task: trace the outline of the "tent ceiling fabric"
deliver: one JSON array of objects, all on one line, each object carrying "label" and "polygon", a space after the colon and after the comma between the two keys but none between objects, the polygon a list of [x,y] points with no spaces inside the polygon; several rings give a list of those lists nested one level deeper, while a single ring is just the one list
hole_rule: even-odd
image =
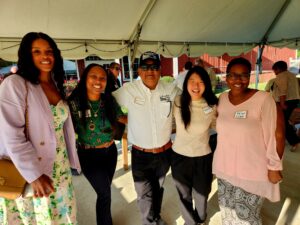
[{"label": "tent ceiling fabric", "polygon": [[151,50],[168,57],[178,56],[185,53],[191,56],[197,56],[207,53],[216,56],[221,55],[226,52],[230,55],[238,55],[243,52],[247,52],[259,44],[285,2],[289,4],[269,34],[266,44],[281,47],[297,48],[297,39],[300,39],[300,16],[299,12],[300,6],[300,0],[255,0],[251,1],[247,0],[138,0],[65,0],[61,1],[57,0],[0,0],[0,55],[3,59],[15,61],[17,57],[17,51],[20,40],[28,31],[40,31],[48,34],[55,39],[65,59],[80,59],[92,54],[105,58],[118,58],[129,54],[130,49],[133,49],[132,42],[137,35],[139,22],[142,27],[138,42],[136,54],[137,58],[144,51]]}]

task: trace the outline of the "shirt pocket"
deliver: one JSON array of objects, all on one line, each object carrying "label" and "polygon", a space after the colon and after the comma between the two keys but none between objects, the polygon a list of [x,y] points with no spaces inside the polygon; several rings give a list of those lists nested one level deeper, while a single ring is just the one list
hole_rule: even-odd
[{"label": "shirt pocket", "polygon": [[163,101],[161,102],[160,103],[160,112],[161,118],[168,118],[171,114],[172,106],[172,102],[170,101]]}]

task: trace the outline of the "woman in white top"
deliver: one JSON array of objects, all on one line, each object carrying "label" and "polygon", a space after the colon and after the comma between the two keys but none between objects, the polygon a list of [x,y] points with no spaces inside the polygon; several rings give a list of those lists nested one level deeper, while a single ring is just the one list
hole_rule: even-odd
[{"label": "woman in white top", "polygon": [[[173,146],[173,151],[171,163],[172,175],[179,195],[181,212],[186,225],[193,225],[204,222],[206,218],[207,199],[211,189],[212,175],[212,153],[209,144],[209,129],[215,126],[216,114],[216,105],[218,100],[213,93],[209,76],[204,68],[196,66],[187,73],[183,86],[183,90],[182,95],[176,97],[173,111],[176,123],[176,137]],[[193,200],[194,198],[195,208],[193,206]]]}]

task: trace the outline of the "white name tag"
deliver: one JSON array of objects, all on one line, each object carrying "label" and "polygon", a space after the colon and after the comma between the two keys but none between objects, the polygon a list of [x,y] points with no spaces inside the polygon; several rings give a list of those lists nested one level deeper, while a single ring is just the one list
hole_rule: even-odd
[{"label": "white name tag", "polygon": [[138,105],[144,105],[145,104],[145,100],[141,98],[137,97],[135,98],[134,99],[134,103]]},{"label": "white name tag", "polygon": [[203,112],[206,114],[208,114],[212,112],[213,110],[211,107],[207,106],[203,108]]},{"label": "white name tag", "polygon": [[234,118],[237,119],[246,119],[247,117],[247,111],[238,111],[236,112],[235,113]]}]

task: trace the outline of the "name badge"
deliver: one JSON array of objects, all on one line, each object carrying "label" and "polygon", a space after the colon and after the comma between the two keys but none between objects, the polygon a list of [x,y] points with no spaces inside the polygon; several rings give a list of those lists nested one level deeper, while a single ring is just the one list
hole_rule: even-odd
[{"label": "name badge", "polygon": [[134,99],[134,103],[138,105],[144,105],[145,104],[145,100],[141,98],[137,97],[135,98]]},{"label": "name badge", "polygon": [[208,114],[212,112],[213,110],[211,107],[207,106],[203,108],[203,112],[206,114]]},{"label": "name badge", "polygon": [[247,111],[238,111],[236,112],[235,113],[234,118],[237,119],[246,119],[247,117]]}]

